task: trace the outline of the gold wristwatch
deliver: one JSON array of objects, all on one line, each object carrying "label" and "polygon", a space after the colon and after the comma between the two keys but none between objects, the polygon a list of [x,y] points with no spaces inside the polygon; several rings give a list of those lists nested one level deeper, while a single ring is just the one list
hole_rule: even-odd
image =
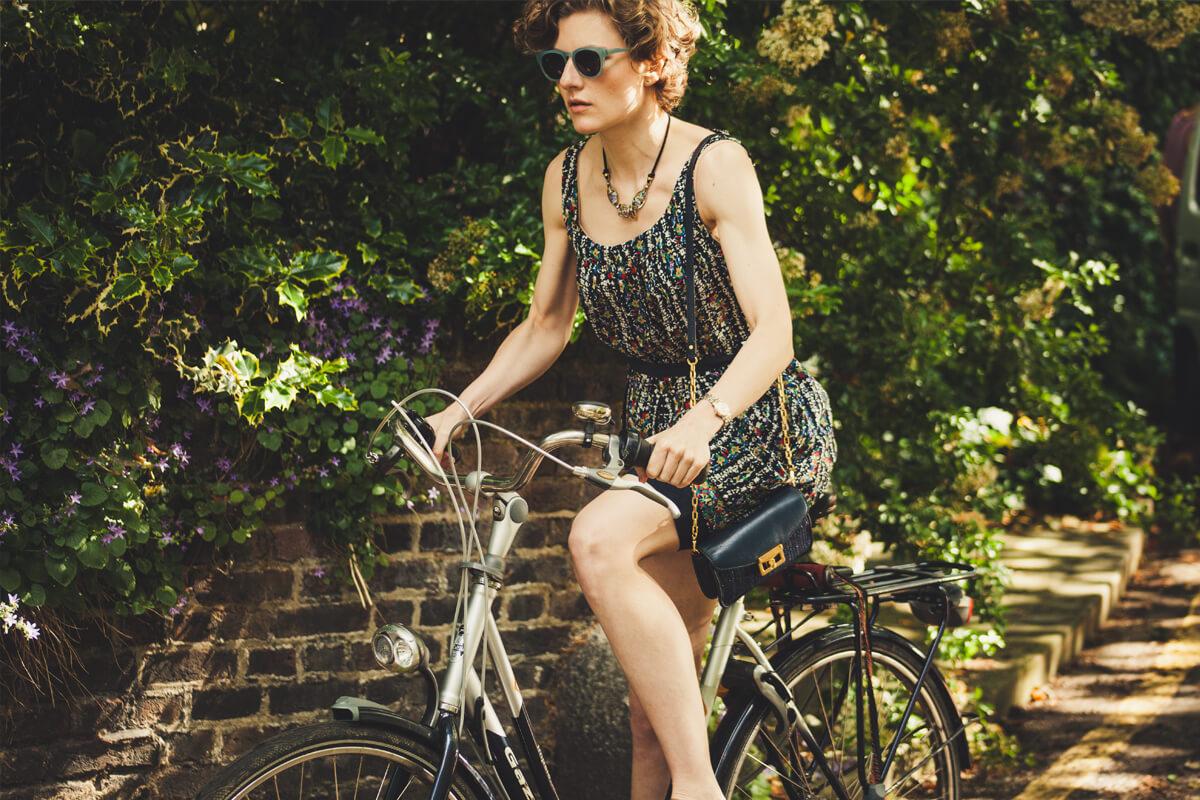
[{"label": "gold wristwatch", "polygon": [[703,400],[707,400],[711,404],[715,411],[722,421],[722,428],[729,423],[732,417],[730,408],[727,403],[719,399],[710,391],[704,395]]}]

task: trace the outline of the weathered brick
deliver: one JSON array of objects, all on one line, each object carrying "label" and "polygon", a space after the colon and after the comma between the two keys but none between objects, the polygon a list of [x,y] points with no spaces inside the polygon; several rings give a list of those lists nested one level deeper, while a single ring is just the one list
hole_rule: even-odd
[{"label": "weathered brick", "polygon": [[315,554],[316,548],[307,529],[301,523],[295,523],[269,528],[263,536],[270,538],[273,558],[283,561],[295,561]]},{"label": "weathered brick", "polygon": [[319,575],[314,574],[310,571],[304,575],[298,598],[303,602],[311,602],[315,600],[348,600],[353,596],[357,596],[352,588],[328,573]]},{"label": "weathered brick", "polygon": [[550,584],[554,586],[561,587],[575,582],[574,573],[569,561],[569,557],[565,551],[554,551],[527,555],[519,553],[512,555],[509,560],[508,584],[516,584],[533,582]]},{"label": "weathered brick", "polygon": [[598,487],[593,487],[594,491],[588,493],[589,484],[585,484],[580,478],[553,475],[548,472],[540,472],[523,491],[523,495],[526,499],[532,512],[578,511],[595,495],[600,491]]},{"label": "weathered brick", "polygon": [[173,728],[183,721],[185,709],[185,697],[183,693],[175,690],[167,690],[167,694],[144,694],[126,704],[128,725],[135,728],[154,728],[159,730]]},{"label": "weathered brick", "polygon": [[196,608],[176,618],[170,627],[169,638],[176,641],[187,642],[205,641],[211,634],[213,629],[213,614],[207,609]]},{"label": "weathered brick", "polygon": [[128,648],[120,648],[115,652],[109,648],[81,654],[81,666],[77,675],[91,691],[104,692],[124,689],[131,683],[134,677],[136,662]]},{"label": "weathered brick", "polygon": [[415,720],[421,719],[425,709],[425,682],[420,676],[403,677],[395,674],[363,682],[359,695],[365,698],[386,705]]},{"label": "weathered brick", "polygon": [[218,572],[212,576],[207,587],[197,592],[196,597],[201,603],[246,602],[260,602],[268,600],[290,598],[294,582],[294,575],[290,569],[259,568],[251,571],[242,571],[223,574]]},{"label": "weathered brick", "polygon": [[142,671],[142,682],[147,685],[158,683],[200,680],[225,680],[235,678],[237,669],[237,653],[230,649],[215,649],[207,645],[195,645],[162,652],[152,652],[145,655]]},{"label": "weathered brick", "polygon": [[269,690],[269,699],[271,714],[284,714],[326,709],[341,695],[357,695],[359,686],[354,682],[335,679],[310,683],[296,684],[274,687]]},{"label": "weathered brick", "polygon": [[290,648],[283,649],[261,649],[251,650],[248,657],[247,676],[261,675],[269,675],[288,676],[296,674],[296,653]]},{"label": "weathered brick", "polygon": [[211,762],[216,752],[216,740],[217,732],[213,729],[202,728],[194,729],[167,735],[164,738],[167,744],[170,763],[177,764],[197,761],[204,762]]},{"label": "weathered brick", "polygon": [[408,625],[415,619],[416,601],[405,599],[379,600],[377,605],[381,619],[386,623],[396,623]]},{"label": "weathered brick", "polygon": [[329,644],[321,643],[305,645],[301,652],[301,661],[306,672],[340,671],[348,668],[344,647],[339,643]]},{"label": "weathered brick", "polygon": [[514,548],[537,548],[549,546],[561,546],[565,548],[570,528],[571,518],[538,514],[534,514],[521,528],[514,541]]},{"label": "weathered brick", "polygon": [[51,746],[7,749],[4,754],[3,771],[5,783],[13,785],[34,784],[44,781],[46,777],[74,778],[120,768],[126,770],[149,767],[158,763],[162,747],[150,736],[131,736],[114,741],[107,741],[97,738],[63,741]]},{"label": "weathered brick", "polygon": [[457,600],[457,595],[430,596],[421,601],[420,621],[422,626],[437,626],[449,624],[453,621]]},{"label": "weathered brick", "polygon": [[416,535],[416,521],[407,521],[387,524],[383,526],[382,530],[384,551],[388,553],[399,553],[412,551],[417,540]]},{"label": "weathered brick", "polygon": [[566,646],[574,630],[572,625],[556,624],[557,625],[536,626],[524,625],[503,631],[503,638],[510,653],[521,653],[530,655],[557,654]]},{"label": "weathered brick", "polygon": [[439,552],[461,552],[462,547],[461,540],[462,534],[457,522],[443,521],[426,521],[421,524],[419,532],[419,550],[426,553]]},{"label": "weathered brick", "polygon": [[514,621],[531,620],[543,615],[546,605],[545,597],[541,594],[518,594],[507,598],[507,618]]},{"label": "weathered brick", "polygon": [[351,603],[332,603],[279,611],[270,629],[276,638],[322,633],[345,632],[365,630],[369,622],[369,613],[357,602]]},{"label": "weathered brick", "polygon": [[411,555],[402,557],[393,557],[392,563],[378,570],[372,582],[386,592],[395,588],[437,590],[443,589],[445,585],[443,578],[444,567],[442,560],[432,557]]},{"label": "weathered brick", "polygon": [[193,694],[192,719],[229,719],[247,716],[257,713],[261,707],[262,693],[259,688],[223,689],[196,690]]},{"label": "weathered brick", "polygon": [[253,606],[228,605],[214,611],[214,634],[216,638],[229,641],[244,639],[266,639],[273,629],[273,611],[270,607]]},{"label": "weathered brick", "polygon": [[582,590],[576,587],[551,593],[549,613],[551,617],[561,620],[574,620],[589,619],[594,615]]}]

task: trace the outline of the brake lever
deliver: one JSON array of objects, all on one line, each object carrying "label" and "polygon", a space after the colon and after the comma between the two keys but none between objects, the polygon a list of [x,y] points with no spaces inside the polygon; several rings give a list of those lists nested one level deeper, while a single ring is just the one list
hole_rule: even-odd
[{"label": "brake lever", "polygon": [[681,513],[677,505],[668,497],[648,483],[643,482],[629,475],[619,475],[605,468],[586,467],[578,466],[571,471],[594,485],[605,488],[632,490],[641,494],[667,508],[671,514],[673,519],[678,519]]}]

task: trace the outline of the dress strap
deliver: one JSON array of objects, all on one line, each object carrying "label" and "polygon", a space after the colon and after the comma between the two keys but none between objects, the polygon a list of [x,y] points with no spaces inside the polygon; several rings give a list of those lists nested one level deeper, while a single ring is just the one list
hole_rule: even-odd
[{"label": "dress strap", "polygon": [[588,139],[584,138],[572,143],[565,151],[562,169],[562,211],[564,223],[569,231],[573,231],[578,213],[578,182],[577,178],[578,160],[578,154]]}]

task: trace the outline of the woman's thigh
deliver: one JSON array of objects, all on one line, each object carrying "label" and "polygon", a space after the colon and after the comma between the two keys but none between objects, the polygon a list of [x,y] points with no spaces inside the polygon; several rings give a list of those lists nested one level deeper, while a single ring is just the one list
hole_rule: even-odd
[{"label": "woman's thigh", "polygon": [[594,498],[581,509],[573,520],[568,542],[573,559],[581,565],[593,561],[610,563],[615,560],[635,564],[650,556],[678,552],[679,542],[672,517],[667,509],[646,497],[631,491],[609,489]]}]

